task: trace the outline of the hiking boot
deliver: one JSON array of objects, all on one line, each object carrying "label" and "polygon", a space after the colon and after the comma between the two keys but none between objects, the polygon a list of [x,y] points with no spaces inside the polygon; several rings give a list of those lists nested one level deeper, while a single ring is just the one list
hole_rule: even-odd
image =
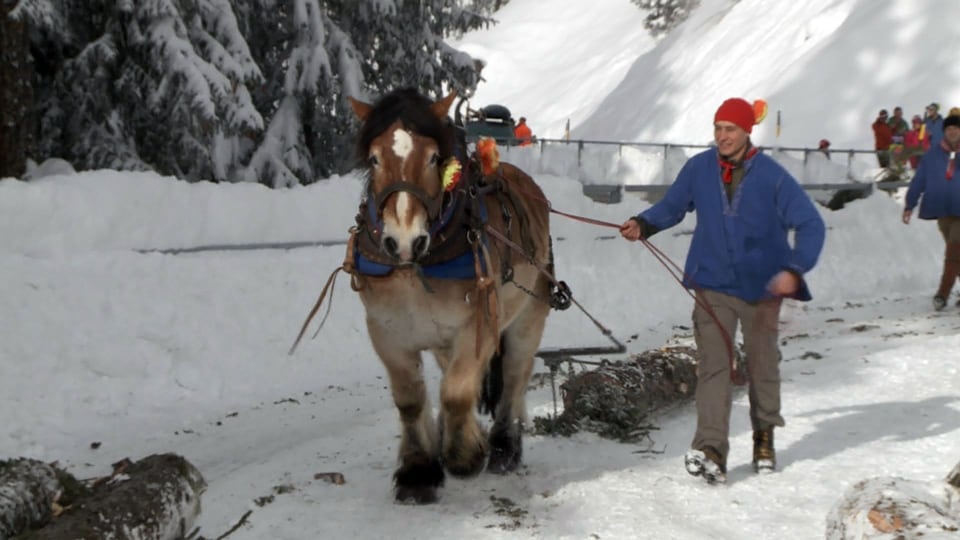
[{"label": "hiking boot", "polygon": [[772,472],[776,470],[776,456],[774,446],[773,426],[766,429],[753,432],[754,447],[753,450],[753,464],[755,471],[759,474],[763,474]]},{"label": "hiking boot", "polygon": [[726,483],[726,465],[725,461],[714,447],[710,446],[705,446],[700,449],[693,449],[688,451],[685,456],[685,466],[688,473],[694,476],[702,476],[708,484],[722,484]]},{"label": "hiking boot", "polygon": [[936,311],[940,311],[944,309],[946,305],[946,299],[941,296],[933,296],[933,306]]}]

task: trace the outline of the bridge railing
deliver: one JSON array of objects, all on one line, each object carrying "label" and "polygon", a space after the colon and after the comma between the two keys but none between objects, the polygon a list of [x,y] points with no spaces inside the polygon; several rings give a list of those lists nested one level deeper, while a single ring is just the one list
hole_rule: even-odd
[{"label": "bridge railing", "polygon": [[[538,138],[533,146],[523,147],[507,146],[501,147],[501,152],[509,160],[533,174],[552,174],[579,178],[584,186],[584,193],[596,199],[615,199],[621,191],[646,193],[655,199],[667,189],[689,157],[714,145],[706,144],[682,144],[655,142],[627,142],[623,141],[550,139]],[[875,150],[850,148],[829,150],[829,156],[816,148],[800,147],[766,146],[764,151],[788,170],[807,190],[818,192],[828,198],[831,191],[844,190],[870,191],[875,188],[892,190],[907,185],[904,178],[879,167]]]}]

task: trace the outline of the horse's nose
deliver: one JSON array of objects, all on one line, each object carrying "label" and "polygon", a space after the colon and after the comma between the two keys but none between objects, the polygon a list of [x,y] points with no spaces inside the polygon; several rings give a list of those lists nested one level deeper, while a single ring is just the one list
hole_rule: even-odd
[{"label": "horse's nose", "polygon": [[388,237],[384,238],[382,243],[384,248],[388,255],[394,258],[398,258],[398,244],[396,240],[392,237]]},{"label": "horse's nose", "polygon": [[429,246],[429,237],[426,235],[420,235],[415,238],[412,244],[412,251],[413,259],[415,260],[425,255]]}]

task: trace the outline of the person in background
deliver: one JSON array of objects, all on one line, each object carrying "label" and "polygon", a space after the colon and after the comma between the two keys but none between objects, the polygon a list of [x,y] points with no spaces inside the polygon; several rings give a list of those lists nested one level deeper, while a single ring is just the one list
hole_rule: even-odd
[{"label": "person in background", "polygon": [[906,134],[904,138],[904,154],[909,161],[911,168],[915,170],[918,166],[921,157],[930,147],[929,136],[926,130],[926,126],[919,115],[914,115],[911,121],[912,127]]},{"label": "person in background", "polygon": [[876,119],[872,125],[875,141],[875,148],[879,166],[883,168],[889,167],[890,163],[890,157],[889,150],[892,140],[893,135],[892,130],[888,122],[888,114],[886,109],[881,109]]},{"label": "person in background", "polygon": [[926,106],[924,118],[925,131],[928,137],[928,148],[938,146],[943,136],[943,118],[939,112],[939,104],[934,102]]},{"label": "person in background", "polygon": [[532,145],[533,139],[531,128],[526,123],[526,117],[520,117],[518,123],[514,129],[514,136],[519,146],[528,146]]},{"label": "person in background", "polygon": [[927,220],[937,220],[938,228],[946,244],[940,283],[933,299],[933,308],[938,311],[944,308],[960,271],[960,171],[957,171],[957,154],[960,150],[960,115],[947,117],[943,123],[943,138],[937,147],[932,147],[922,158],[908,189],[902,218],[903,224],[909,224],[914,208],[920,203],[919,218]]},{"label": "person in background", "polygon": [[888,123],[890,125],[894,139],[894,143],[903,144],[903,138],[909,129],[909,125],[903,116],[903,111],[901,107],[898,106],[894,108],[893,116],[889,118]]},{"label": "person in background", "polygon": [[[778,329],[782,298],[811,299],[803,276],[814,267],[825,241],[825,225],[813,202],[787,170],[753,145],[749,137],[756,120],[755,107],[741,98],[731,98],[722,103],[714,115],[714,147],[690,157],[663,198],[647,210],[626,220],[620,227],[620,234],[629,241],[643,240],[682,221],[688,212],[696,212],[697,217],[684,271],[684,286],[695,291],[693,322],[698,361],[696,393],[697,424],[690,451],[685,454],[685,467],[691,475],[703,477],[708,483],[721,483],[726,481],[732,389],[733,338],[741,324],[749,379],[750,418],[753,431],[753,468],[758,474],[776,470],[773,427],[785,425],[781,412]],[[789,234],[794,233],[794,246],[790,245]]]},{"label": "person in background", "polygon": [[818,150],[828,159],[830,159],[830,153],[829,149],[831,144],[829,140],[825,139],[821,139],[818,144]]}]

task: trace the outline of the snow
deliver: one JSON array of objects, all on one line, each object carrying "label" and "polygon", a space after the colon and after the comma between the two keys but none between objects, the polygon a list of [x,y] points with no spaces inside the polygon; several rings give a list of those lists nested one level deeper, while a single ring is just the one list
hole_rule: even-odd
[{"label": "snow", "polygon": [[[354,174],[283,191],[252,184],[188,183],[143,172],[93,171],[0,183],[0,423],[0,456],[56,460],[82,479],[103,475],[121,458],[177,451],[198,467],[208,484],[198,525],[206,538],[220,536],[251,509],[253,514],[229,539],[396,538],[623,538],[724,539],[824,537],[828,515],[846,491],[868,477],[902,477],[932,487],[905,491],[945,495],[942,479],[960,458],[960,368],[956,361],[960,315],[953,305],[934,313],[929,302],[939,277],[943,244],[933,222],[900,223],[901,202],[880,191],[837,212],[821,211],[829,229],[824,254],[809,278],[814,301],[786,304],[783,313],[783,412],[788,425],[777,431],[779,473],[756,477],[749,466],[751,442],[746,394],[734,394],[728,485],[711,487],[685,473],[682,462],[696,423],[691,405],[661,415],[649,444],[620,444],[584,432],[568,439],[525,435],[524,467],[519,474],[448,480],[435,506],[394,505],[390,489],[399,428],[383,371],[367,340],[362,307],[343,279],[337,286],[330,318],[317,337],[286,353],[326,278],[343,260],[344,246],[174,253],[161,250],[225,244],[343,241],[359,202],[360,181]],[[943,45],[960,8],[953,0],[878,3],[872,0],[812,0],[802,3],[708,0],[678,32],[656,43],[642,29],[643,14],[627,1],[594,0],[587,11],[575,0],[512,0],[497,16],[499,26],[466,35],[460,45],[489,60],[475,103],[507,103],[543,136],[557,136],[571,117],[575,135],[706,144],[715,107],[732,94],[765,99],[785,116],[782,143],[811,145],[826,134],[836,147],[871,147],[869,125],[878,108],[901,105],[910,116],[930,101],[960,105],[960,72]],[[616,238],[616,231],[553,216],[557,272],[584,307],[635,353],[685,338],[693,303],[647,250]],[[503,156],[531,170],[557,209],[616,223],[648,206],[637,194],[627,194],[621,204],[603,205],[582,197],[581,177],[645,166],[638,157],[625,166],[603,153],[578,168],[570,150],[530,148],[505,152]],[[603,336],[582,314],[572,310],[550,315],[543,347],[607,345]],[[693,225],[693,216],[652,242],[681,265]],[[532,389],[527,400],[531,417],[553,412],[550,387]],[[774,143],[771,117],[757,129],[757,142]],[[342,472],[343,486],[315,474]],[[434,392],[438,370],[428,362],[427,375]]]}]

